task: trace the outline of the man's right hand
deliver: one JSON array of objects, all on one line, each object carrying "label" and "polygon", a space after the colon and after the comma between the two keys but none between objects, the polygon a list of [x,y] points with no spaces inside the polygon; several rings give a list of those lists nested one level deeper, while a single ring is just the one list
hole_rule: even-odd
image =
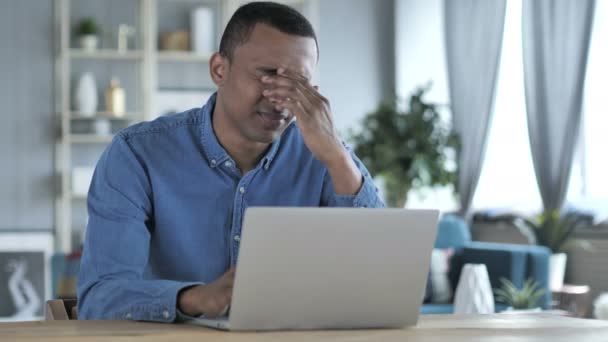
[{"label": "man's right hand", "polygon": [[182,290],[178,296],[178,309],[183,313],[190,316],[199,316],[203,314],[207,317],[214,318],[224,313],[225,309],[230,305],[232,296],[233,284],[234,286],[235,267],[231,267],[227,272],[214,282],[208,284],[195,286]]}]

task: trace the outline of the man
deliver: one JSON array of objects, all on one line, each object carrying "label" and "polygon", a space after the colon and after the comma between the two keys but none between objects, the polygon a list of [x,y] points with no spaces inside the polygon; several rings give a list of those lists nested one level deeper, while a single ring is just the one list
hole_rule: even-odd
[{"label": "man", "polygon": [[204,107],[134,126],[120,132],[102,156],[97,166],[88,197],[89,219],[78,285],[79,319],[126,319],[171,322],[182,315],[215,317],[224,313],[230,304],[244,211],[249,206],[330,206],[375,207],[383,206],[369,173],[355,156],[346,149],[336,134],[328,101],[309,82],[318,58],[317,41],[311,25],[301,14],[286,6],[267,2],[247,4],[237,10],[226,27],[218,52],[210,60],[210,75],[218,89]]}]

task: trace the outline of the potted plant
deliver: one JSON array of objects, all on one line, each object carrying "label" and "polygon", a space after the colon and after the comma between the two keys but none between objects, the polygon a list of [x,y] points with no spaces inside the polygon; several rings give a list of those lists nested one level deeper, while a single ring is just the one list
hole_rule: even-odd
[{"label": "potted plant", "polygon": [[593,220],[589,216],[575,212],[562,213],[558,210],[546,210],[533,219],[517,216],[512,217],[512,222],[528,239],[532,243],[548,247],[553,252],[550,258],[549,273],[549,285],[551,290],[559,290],[562,286],[565,273],[567,257],[566,251],[571,248],[576,246],[586,249],[591,249],[588,241],[577,239],[573,239],[573,233],[580,228],[591,225]]},{"label": "potted plant", "polygon": [[354,146],[355,152],[374,175],[382,178],[385,190],[385,200],[389,207],[404,207],[409,190],[432,186],[454,184],[457,178],[457,166],[451,161],[455,160],[459,141],[455,133],[442,120],[438,111],[439,105],[425,101],[424,96],[431,85],[417,89],[410,97],[407,111],[402,111],[396,99],[380,104],[376,110],[363,117],[360,133],[350,132],[350,139]]},{"label": "potted plant", "polygon": [[85,17],[79,21],[76,25],[74,29],[75,34],[79,40],[80,46],[83,50],[91,52],[96,50],[98,45],[98,36],[100,32],[100,28],[95,19],[91,17]]},{"label": "potted plant", "polygon": [[545,293],[544,289],[540,288],[537,282],[530,278],[525,281],[522,288],[518,289],[511,281],[505,278],[500,278],[501,286],[500,288],[494,290],[496,299],[498,301],[509,305],[508,311],[540,311],[539,302]]}]

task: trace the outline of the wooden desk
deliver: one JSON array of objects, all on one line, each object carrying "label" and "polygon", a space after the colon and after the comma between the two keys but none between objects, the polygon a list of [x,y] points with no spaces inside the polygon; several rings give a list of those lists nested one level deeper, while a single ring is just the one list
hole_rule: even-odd
[{"label": "wooden desk", "polygon": [[496,315],[434,315],[422,316],[417,327],[399,330],[318,331],[301,332],[233,333],[211,330],[197,326],[120,321],[54,321],[11,323],[0,323],[0,341],[84,341],[148,341],[152,342],[165,341],[175,342],[182,341],[225,341],[229,342],[250,341],[287,341],[291,342],[310,341],[400,341],[417,342],[474,341],[478,342],[491,341],[557,341],[579,342],[608,341],[608,321],[588,320],[544,314]]}]

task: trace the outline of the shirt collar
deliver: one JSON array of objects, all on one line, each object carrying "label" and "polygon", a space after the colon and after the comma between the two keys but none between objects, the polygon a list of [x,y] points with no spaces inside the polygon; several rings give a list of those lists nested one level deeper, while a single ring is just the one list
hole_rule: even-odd
[{"label": "shirt collar", "polygon": [[[213,111],[215,106],[217,96],[217,92],[212,95],[204,106],[200,110],[202,122],[201,129],[201,139],[204,152],[210,166],[214,168],[227,160],[231,158],[219,142],[213,129],[212,120]],[[263,168],[267,170],[272,162],[278,151],[281,140],[281,136],[272,143],[272,144],[261,161]]]}]

